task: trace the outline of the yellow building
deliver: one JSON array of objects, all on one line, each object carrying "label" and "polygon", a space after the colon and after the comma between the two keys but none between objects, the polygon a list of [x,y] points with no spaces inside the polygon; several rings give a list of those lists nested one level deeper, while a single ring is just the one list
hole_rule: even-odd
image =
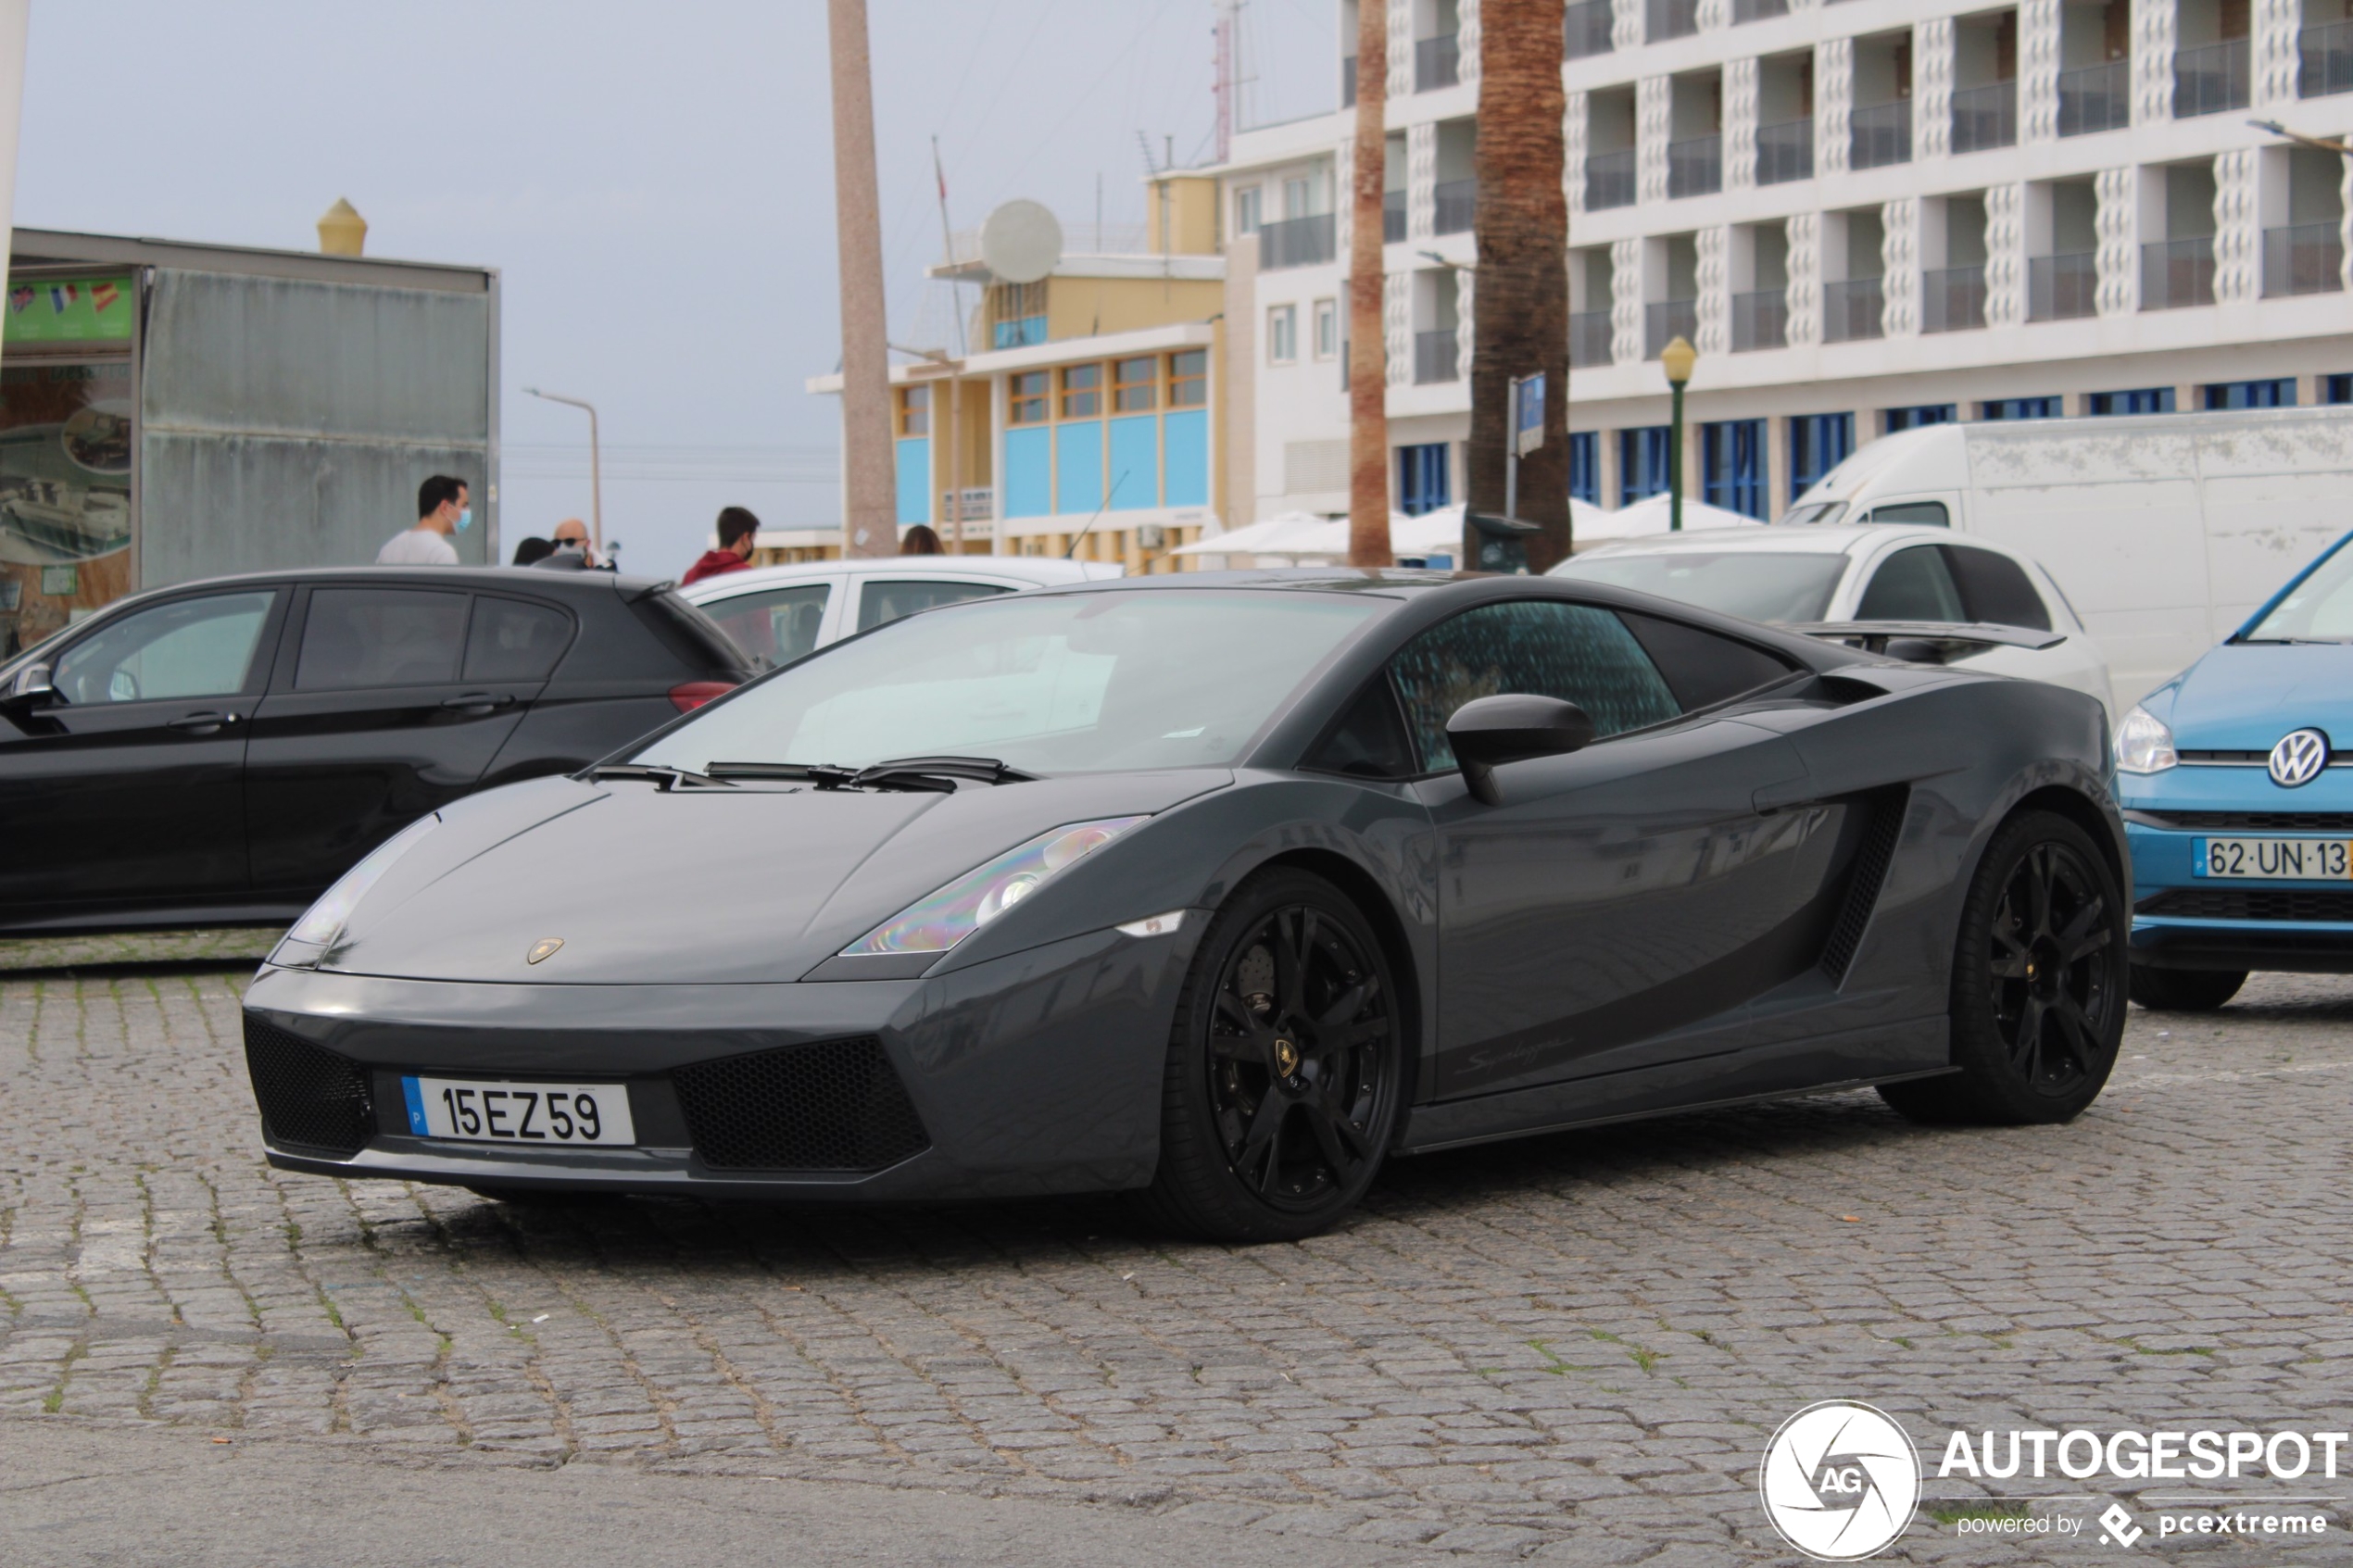
[{"label": "yellow building", "polygon": [[[931,276],[981,285],[981,303],[967,329],[971,348],[960,360],[943,350],[894,364],[892,374],[900,524],[929,523],[951,553],[1052,555],[1125,563],[1131,572],[1179,569],[1166,552],[1214,531],[1225,508],[1226,399],[1221,392],[1225,265],[1217,245],[1215,182],[1203,177],[1164,176],[1148,183],[1148,224],[1128,236],[1080,231],[1087,246],[1063,256],[1041,281],[1007,283],[960,243],[960,259],[931,269]],[[838,395],[839,375],[811,379],[811,392]]]}]

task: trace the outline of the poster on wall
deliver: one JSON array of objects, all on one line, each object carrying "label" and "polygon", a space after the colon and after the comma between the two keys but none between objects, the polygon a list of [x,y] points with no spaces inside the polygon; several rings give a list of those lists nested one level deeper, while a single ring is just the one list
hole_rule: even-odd
[{"label": "poster on wall", "polygon": [[79,362],[34,360],[0,366],[0,657],[6,657],[57,630],[74,617],[132,590],[132,370],[126,358]]}]

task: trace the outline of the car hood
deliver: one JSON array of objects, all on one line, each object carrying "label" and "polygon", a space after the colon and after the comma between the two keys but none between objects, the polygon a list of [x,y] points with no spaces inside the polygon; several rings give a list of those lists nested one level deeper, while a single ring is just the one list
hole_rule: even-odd
[{"label": "car hood", "polygon": [[2353,748],[2353,645],[2226,644],[2213,649],[2170,685],[2144,703],[2173,730],[2176,746],[2184,749],[2268,751],[2284,734],[2313,726],[2328,734],[2333,748]]},{"label": "car hood", "polygon": [[[447,809],[361,898],[320,968],[340,972],[431,980],[531,984],[755,983],[796,980],[914,901],[1005,850],[1063,823],[1156,812],[1231,783],[1228,771],[1200,769],[1043,780],[947,794],[751,787],[664,790],[646,782],[543,780],[478,795]],[[534,947],[553,938],[562,946],[537,964],[525,961]]]}]

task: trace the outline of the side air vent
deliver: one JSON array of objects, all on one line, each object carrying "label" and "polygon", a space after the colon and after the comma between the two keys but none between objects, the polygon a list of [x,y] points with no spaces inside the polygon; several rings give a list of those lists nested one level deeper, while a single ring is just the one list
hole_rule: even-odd
[{"label": "side air vent", "polygon": [[1842,985],[1878,901],[1899,839],[1908,803],[1908,784],[1877,792],[1856,804],[1869,813],[1841,909],[1824,947],[1820,967],[1833,985]]},{"label": "side air vent", "polygon": [[271,1141],[345,1156],[356,1153],[369,1142],[375,1124],[365,1073],[359,1064],[248,1015],[244,1022],[249,1073]]},{"label": "side air vent", "polygon": [[1889,695],[1885,688],[1870,682],[1847,674],[1832,673],[1819,676],[1818,685],[1823,696],[1843,706],[1875,699]]},{"label": "side air vent", "polygon": [[859,1173],[885,1168],[928,1148],[928,1137],[878,1038],[866,1036],[799,1046],[705,1061],[673,1071],[672,1077],[698,1155],[714,1169]]}]

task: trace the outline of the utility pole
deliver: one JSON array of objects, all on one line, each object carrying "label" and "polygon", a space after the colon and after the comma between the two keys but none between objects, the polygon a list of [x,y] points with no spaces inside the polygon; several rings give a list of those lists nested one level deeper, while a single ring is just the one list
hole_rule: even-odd
[{"label": "utility pole", "polygon": [[28,32],[30,0],[0,0],[0,281],[4,281],[7,271],[13,220],[13,189],[16,172]]},{"label": "utility pole", "polygon": [[1386,337],[1383,318],[1386,162],[1387,5],[1384,0],[1366,0],[1359,6],[1354,143],[1351,194],[1352,239],[1349,261],[1350,564],[1363,568],[1392,565],[1390,533],[1389,454],[1386,422]]},{"label": "utility pole", "polygon": [[844,500],[844,556],[895,556],[898,547],[893,441],[868,30],[864,0],[828,0],[842,334]]},{"label": "utility pole", "polygon": [[[1491,513],[1504,500],[1509,454],[1522,446],[1508,390],[1514,379],[1541,375],[1545,390],[1541,437],[1532,441],[1518,472],[1517,517],[1539,527],[1526,537],[1529,570],[1539,573],[1568,555],[1571,547],[1566,419],[1568,388],[1567,238],[1563,90],[1557,56],[1564,32],[1564,0],[1481,0],[1475,222],[1477,251],[1466,512]],[[1476,559],[1476,540],[1466,517],[1466,561]]]}]

